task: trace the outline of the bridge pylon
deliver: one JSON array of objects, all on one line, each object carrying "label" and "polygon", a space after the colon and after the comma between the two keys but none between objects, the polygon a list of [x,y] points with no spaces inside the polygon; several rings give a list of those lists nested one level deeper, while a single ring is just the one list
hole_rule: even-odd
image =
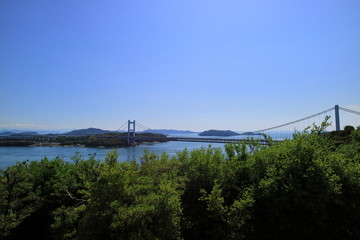
[{"label": "bridge pylon", "polygon": [[135,120],[133,121],[128,120],[128,145],[132,145],[135,144]]},{"label": "bridge pylon", "polygon": [[339,105],[335,105],[334,109],[335,111],[335,127],[336,131],[340,131],[340,118],[339,109]]}]

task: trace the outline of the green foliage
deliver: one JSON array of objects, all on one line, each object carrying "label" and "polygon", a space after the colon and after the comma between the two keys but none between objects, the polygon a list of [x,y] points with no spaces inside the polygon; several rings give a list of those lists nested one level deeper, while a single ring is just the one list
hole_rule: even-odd
[{"label": "green foliage", "polygon": [[0,233],[0,237],[6,237],[10,235],[11,231],[17,227],[26,217],[30,216],[36,206],[34,206],[34,199],[36,199],[36,195],[32,193],[31,188],[32,190],[33,185],[29,179],[31,176],[27,170],[28,165],[27,162],[20,162],[15,165],[7,168],[5,171],[2,171],[0,190],[0,202],[1,206],[0,211],[0,229],[3,229]]},{"label": "green foliage", "polygon": [[209,130],[199,133],[199,136],[236,136],[241,134],[228,130]]},{"label": "green foliage", "polygon": [[[72,136],[57,134],[49,136],[50,135],[37,135],[32,137],[19,135],[17,136],[8,137],[0,136],[0,146],[21,146],[40,145],[44,146],[49,145],[60,145],[64,146],[69,145],[83,145],[89,147],[104,147],[115,148],[128,146],[127,139],[127,132],[120,133],[116,132],[111,132],[109,133],[100,134],[92,135],[76,135]],[[166,136],[162,134],[150,133],[138,133],[137,136],[138,136],[137,143],[146,142],[154,142],[152,141],[163,142],[168,141]],[[98,132],[98,129],[85,129],[85,132],[92,131]]]},{"label": "green foliage", "polygon": [[226,144],[224,153],[221,149],[211,147],[179,152],[176,157],[170,158],[165,154],[159,156],[146,151],[140,161],[119,162],[117,150],[109,152],[103,162],[92,157],[85,159],[77,152],[72,158],[73,162],[66,162],[59,158],[50,161],[46,158],[36,162],[20,162],[0,172],[0,239],[7,239],[271,239],[360,239],[360,233],[360,129],[348,128],[343,133],[347,140],[339,140],[337,133],[322,133],[328,124],[325,120],[321,125],[294,135],[294,139],[275,144],[268,138],[271,146],[264,146],[252,139],[242,144]]},{"label": "green foliage", "polygon": [[0,138],[0,146],[29,146],[34,144],[36,142],[32,141],[22,140],[17,140],[4,138]]}]

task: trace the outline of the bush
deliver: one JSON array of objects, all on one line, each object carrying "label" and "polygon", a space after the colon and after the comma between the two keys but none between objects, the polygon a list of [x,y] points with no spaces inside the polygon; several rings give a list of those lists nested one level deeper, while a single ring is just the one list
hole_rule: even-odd
[{"label": "bush", "polygon": [[226,144],[224,153],[218,148],[203,148],[189,152],[186,149],[171,159],[165,154],[159,156],[146,152],[140,161],[117,162],[117,151],[110,151],[104,161],[99,161],[92,157],[86,161],[77,153],[73,158],[73,163],[66,162],[59,158],[50,161],[46,158],[38,162],[20,162],[0,172],[0,239],[205,239],[360,239],[360,233],[360,139],[360,129],[352,129],[349,135],[349,140],[340,143],[330,134],[321,134],[325,124],[311,130],[295,134],[294,139],[267,146],[256,144]]}]

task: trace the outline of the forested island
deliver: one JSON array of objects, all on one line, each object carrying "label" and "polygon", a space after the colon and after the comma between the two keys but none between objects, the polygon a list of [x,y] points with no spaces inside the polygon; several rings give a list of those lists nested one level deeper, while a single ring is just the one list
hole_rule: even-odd
[{"label": "forested island", "polygon": [[0,171],[0,239],[196,239],[345,239],[360,239],[360,128],[347,127],[342,131],[325,133],[326,121],[321,125],[295,134],[293,139],[274,144],[268,136],[269,145],[265,146],[252,141],[247,144],[226,144],[224,153],[220,148],[202,148],[190,152],[186,150],[178,153],[176,157],[170,158],[165,154],[160,156],[145,152],[140,161],[119,162],[117,151],[110,151],[104,160],[97,160],[93,155],[86,159],[76,153],[71,162],[67,162],[60,158],[29,162],[21,162]]},{"label": "forested island", "polygon": [[250,135],[248,136],[253,135],[263,135],[263,133],[259,132],[242,132],[244,133],[240,133],[240,135]]},{"label": "forested island", "polygon": [[256,132],[247,132],[239,133],[229,130],[209,130],[202,132],[197,135],[202,136],[210,136],[227,137],[241,135],[246,135],[250,136],[255,135],[263,135],[262,133]]},{"label": "forested island", "polygon": [[221,137],[236,136],[241,134],[228,130],[209,130],[199,133],[199,136],[223,136]]},{"label": "forested island", "polygon": [[192,131],[187,130],[183,130],[167,129],[148,129],[150,130],[145,130],[144,133],[149,133],[166,134],[164,135],[173,134],[192,134],[197,133]]},{"label": "forested island", "polygon": [[[38,134],[34,135],[16,134],[8,136],[0,136],[0,146],[73,146],[96,147],[108,147],[112,148],[121,147],[128,147],[127,137],[127,133],[110,132],[106,132],[92,129],[86,129],[86,131],[78,130],[73,131],[66,134],[54,134],[40,135]],[[162,134],[150,133],[137,133],[137,143],[147,142],[162,141],[167,141],[166,136]]]}]

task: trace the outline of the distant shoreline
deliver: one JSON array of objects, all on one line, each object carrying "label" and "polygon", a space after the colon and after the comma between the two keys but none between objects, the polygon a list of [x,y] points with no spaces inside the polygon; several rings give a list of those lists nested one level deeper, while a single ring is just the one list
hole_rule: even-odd
[{"label": "distant shoreline", "polygon": [[83,144],[67,144],[63,145],[60,143],[53,143],[55,144],[49,143],[38,143],[27,145],[15,145],[17,144],[11,145],[1,145],[0,143],[0,147],[69,147],[90,148],[107,148],[111,149],[118,148],[127,148],[137,146],[143,144],[149,144],[162,143],[159,141],[155,141],[153,142],[141,142],[137,143],[136,141],[135,145],[130,145],[108,146],[102,145],[90,146]]},{"label": "distant shoreline", "polygon": [[34,144],[30,145],[21,145],[23,146],[17,145],[11,145],[3,146],[5,145],[0,145],[0,149],[2,147],[25,147],[23,148],[30,147],[55,147],[53,148],[60,147],[71,147],[88,148],[107,148],[111,149],[118,148],[127,148],[128,146],[110,147],[104,146],[98,145],[100,146],[87,146],[82,144],[78,145],[70,145],[52,144],[45,144],[43,145]]},{"label": "distant shoreline", "polygon": [[168,141],[167,136],[160,134],[146,133],[137,135],[143,138],[137,140],[135,143],[128,143],[128,139],[126,134],[120,133],[106,133],[106,134],[83,136],[61,136],[51,137],[43,135],[44,136],[10,136],[6,137],[4,136],[0,137],[0,146],[29,146],[33,147],[37,146],[40,147],[44,146],[49,147],[82,147],[105,148],[116,148],[129,147],[135,145],[135,146],[144,142],[157,142]]}]

